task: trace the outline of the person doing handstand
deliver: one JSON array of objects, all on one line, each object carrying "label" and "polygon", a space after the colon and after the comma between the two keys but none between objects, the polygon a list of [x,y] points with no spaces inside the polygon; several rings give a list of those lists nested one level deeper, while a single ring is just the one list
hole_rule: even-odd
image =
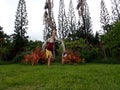
[{"label": "person doing handstand", "polygon": [[59,39],[56,35],[56,28],[53,28],[52,32],[52,36],[45,41],[42,46],[42,47],[46,54],[46,57],[48,61],[48,68],[50,65],[52,60],[54,60],[55,52],[55,45],[56,47],[55,43],[57,40],[58,44],[62,44],[63,50],[64,53],[65,51],[65,46],[63,42],[63,40]]}]

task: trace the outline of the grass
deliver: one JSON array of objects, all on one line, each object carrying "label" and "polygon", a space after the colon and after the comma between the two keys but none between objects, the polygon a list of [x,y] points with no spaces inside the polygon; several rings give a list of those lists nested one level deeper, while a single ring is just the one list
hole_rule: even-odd
[{"label": "grass", "polygon": [[48,69],[47,65],[35,65],[37,66],[25,65],[16,64],[6,65],[0,65],[0,90],[120,90],[120,65],[118,64],[113,64],[115,65],[109,64],[89,64],[71,65],[63,65],[55,63],[49,68]]}]

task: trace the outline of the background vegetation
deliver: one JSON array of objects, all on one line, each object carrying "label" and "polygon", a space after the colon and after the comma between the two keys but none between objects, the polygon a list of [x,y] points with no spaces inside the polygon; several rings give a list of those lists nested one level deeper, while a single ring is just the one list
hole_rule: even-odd
[{"label": "background vegetation", "polygon": [[43,41],[38,41],[28,40],[29,36],[27,34],[28,27],[27,12],[26,7],[25,0],[19,0],[18,6],[16,14],[15,25],[15,29],[13,35],[7,35],[4,31],[4,27],[0,26],[0,90],[120,90],[120,69],[119,71],[120,65],[120,9],[120,0],[111,0],[112,6],[112,17],[110,16],[105,4],[103,0],[101,0],[101,5],[100,3],[101,9],[100,18],[101,18],[100,22],[101,22],[102,29],[94,34],[93,35],[92,26],[89,10],[89,7],[86,0],[78,0],[76,8],[79,16],[79,20],[76,20],[75,14],[72,2],[72,0],[70,0],[69,11],[67,15],[64,8],[64,0],[60,0],[60,5],[58,19],[58,25],[57,27],[54,18],[54,13],[52,4],[50,0],[46,0],[44,18],[43,17],[45,27],[43,31],[44,33],[43,37],[45,42],[51,35],[52,28],[56,28],[58,32],[58,37],[62,39],[65,43],[66,49],[72,50],[73,52],[77,50],[79,53],[80,57],[85,59],[86,63],[82,63],[70,65],[68,64],[61,65],[61,57],[62,49],[61,44],[59,50],[58,48],[59,54],[55,59],[55,62],[48,68],[47,64],[38,64],[34,66],[24,63],[24,55],[30,53],[35,50],[36,46],[42,47]]},{"label": "background vegetation", "polygon": [[[88,62],[103,63],[120,63],[120,29],[120,4],[119,0],[113,0],[111,1],[112,5],[112,16],[109,16],[109,13],[106,7],[104,0],[101,0],[101,5],[100,3],[101,8],[100,13],[100,20],[102,28],[94,34],[93,35],[91,19],[89,11],[89,7],[86,0],[78,0],[77,6],[76,6],[78,13],[79,17],[77,21],[76,18],[74,10],[75,12],[75,10],[73,6],[72,0],[70,0],[68,14],[66,14],[64,2],[64,0],[60,0],[58,19],[58,26],[56,26],[56,23],[54,19],[54,14],[53,7],[49,6],[52,5],[51,0],[47,0],[49,1],[46,1],[44,9],[45,9],[44,18],[43,17],[45,27],[43,31],[44,33],[43,37],[44,41],[49,38],[51,34],[52,28],[56,28],[58,32],[58,37],[62,39],[64,41],[66,48],[70,49],[74,51],[75,50],[79,51],[81,58],[85,58],[87,64]],[[15,17],[15,29],[13,34],[11,35],[7,35],[4,31],[4,27],[0,26],[0,62],[4,62],[18,63],[22,61],[26,53],[29,53],[34,50],[37,46],[41,47],[43,43],[43,41],[33,41],[28,39],[29,37],[27,34],[28,27],[26,26],[28,25],[27,12],[26,4],[25,0],[19,0],[17,11]],[[60,61],[61,56],[58,56],[55,60]],[[62,50],[60,47],[59,51],[62,52]]]}]

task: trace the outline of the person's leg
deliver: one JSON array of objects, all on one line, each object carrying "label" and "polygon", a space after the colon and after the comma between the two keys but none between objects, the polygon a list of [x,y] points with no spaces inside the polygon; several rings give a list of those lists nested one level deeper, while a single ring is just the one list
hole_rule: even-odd
[{"label": "person's leg", "polygon": [[65,62],[65,58],[67,57],[67,53],[63,52],[62,55],[62,64],[66,63]]},{"label": "person's leg", "polygon": [[48,59],[48,67],[50,67],[50,56]]},{"label": "person's leg", "polygon": [[50,67],[52,61],[54,61],[54,59],[53,55],[50,55],[48,59],[48,67]]},{"label": "person's leg", "polygon": [[62,53],[62,61],[61,59],[62,62],[60,63],[64,64],[64,53]]},{"label": "person's leg", "polygon": [[53,62],[53,56],[52,52],[46,49],[46,57],[48,60],[48,67],[50,67],[51,63],[52,60]]}]

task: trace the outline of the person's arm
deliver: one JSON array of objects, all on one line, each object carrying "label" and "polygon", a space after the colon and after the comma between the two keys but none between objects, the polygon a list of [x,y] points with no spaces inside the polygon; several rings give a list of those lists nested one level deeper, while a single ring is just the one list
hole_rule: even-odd
[{"label": "person's arm", "polygon": [[63,48],[63,52],[65,52],[65,46],[63,40],[61,40],[61,43]]}]

